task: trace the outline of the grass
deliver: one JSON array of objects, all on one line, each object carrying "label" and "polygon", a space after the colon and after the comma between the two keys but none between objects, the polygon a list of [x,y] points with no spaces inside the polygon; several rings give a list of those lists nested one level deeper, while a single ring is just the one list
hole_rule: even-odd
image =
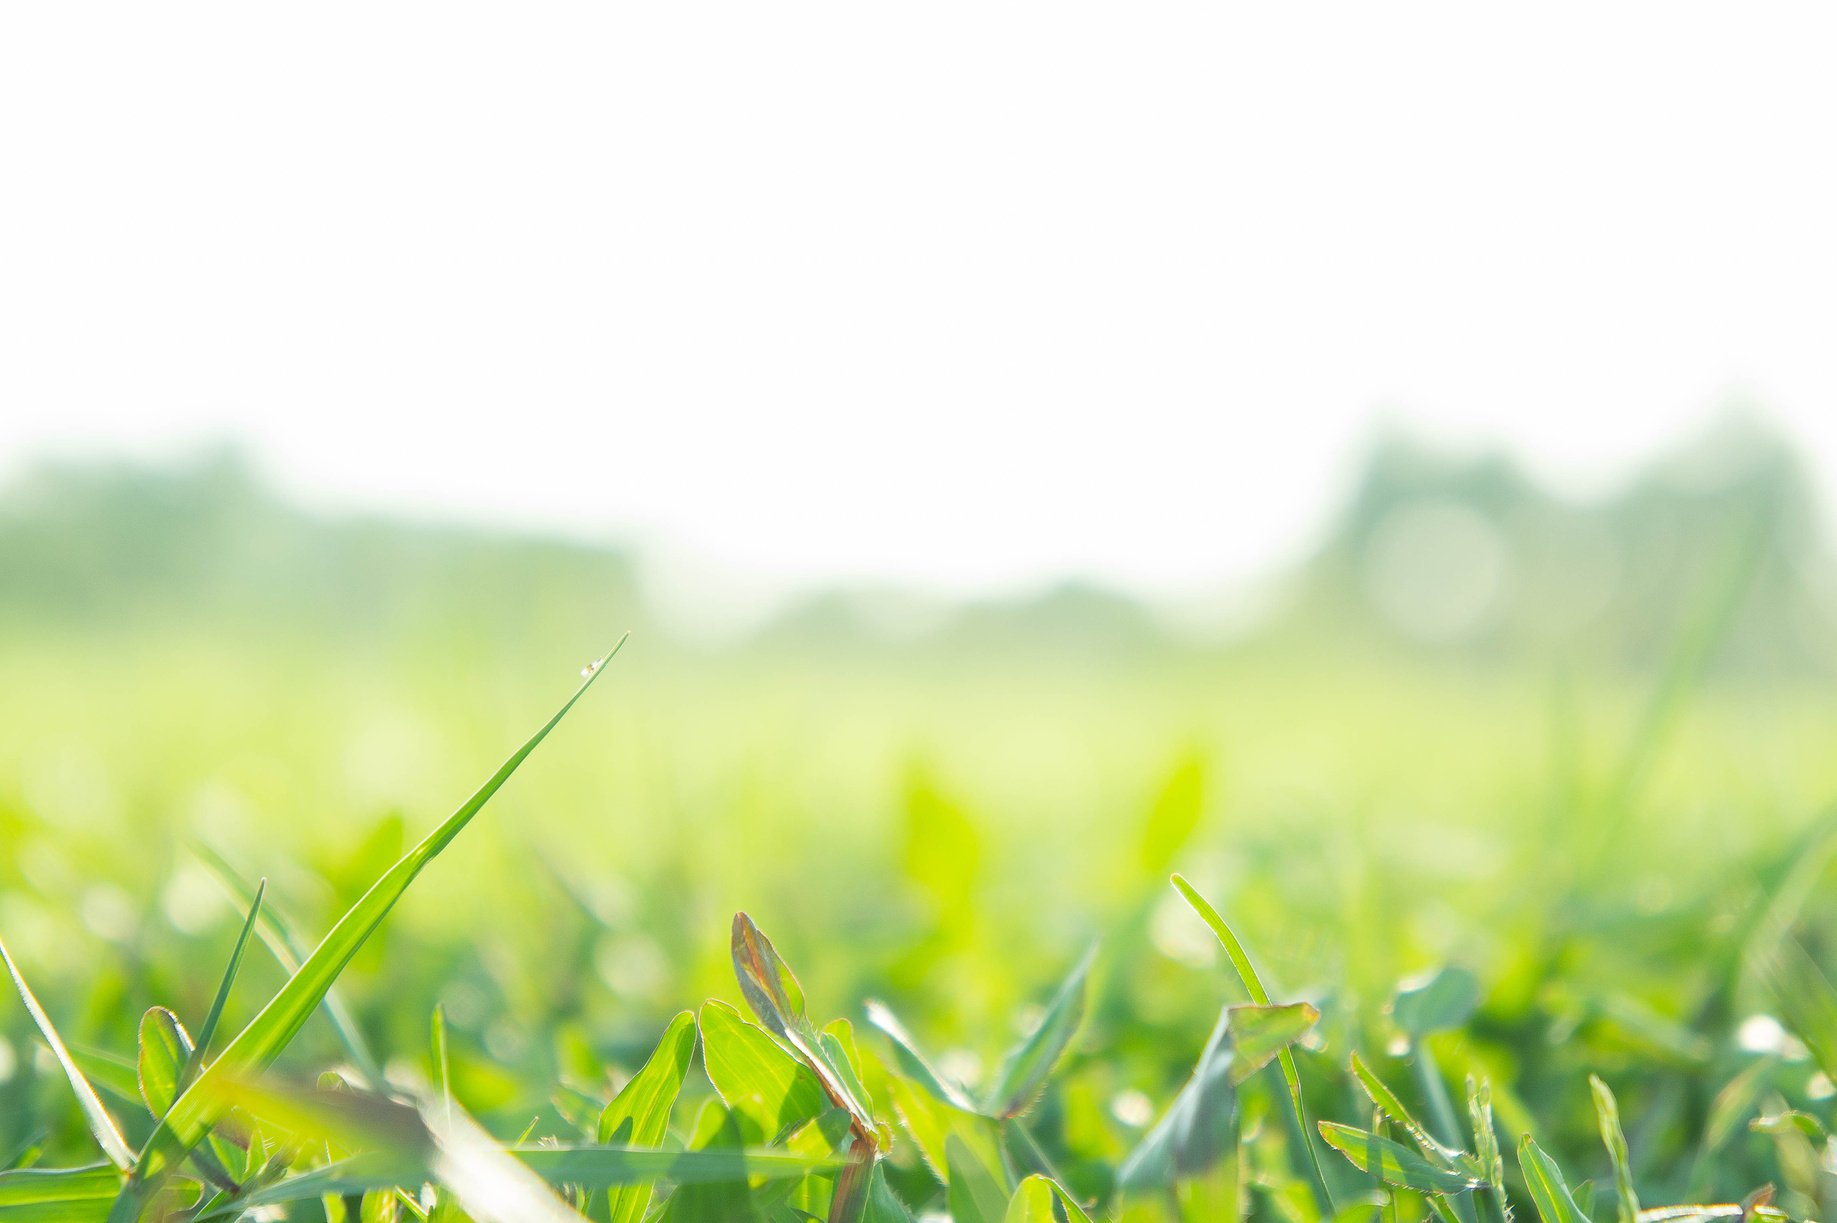
[{"label": "grass", "polygon": [[[1239,658],[1173,672],[831,675],[753,660],[664,672],[630,651],[586,681],[609,683],[509,782],[548,733],[520,673],[340,668],[297,642],[252,658],[170,641],[94,661],[36,641],[0,714],[0,922],[23,1007],[0,1009],[0,1219],[270,1218],[906,1219],[1440,1219],[1447,1223],[1831,1216],[1826,1150],[1837,1044],[1824,870],[1837,835],[1811,816],[1833,789],[1818,692],[1725,685],[1686,700],[1703,646],[1658,679],[1570,686],[1556,721],[1525,676]],[[543,727],[446,821],[419,840],[421,794],[449,788],[521,719]]]}]

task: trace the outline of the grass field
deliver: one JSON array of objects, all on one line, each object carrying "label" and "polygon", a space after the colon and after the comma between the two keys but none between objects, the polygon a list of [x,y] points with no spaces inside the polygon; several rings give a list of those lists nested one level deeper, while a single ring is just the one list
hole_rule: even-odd
[{"label": "grass field", "polygon": [[[270,625],[20,626],[0,641],[0,937],[39,1010],[0,1004],[0,1218],[725,1219],[1419,1219],[1466,1222],[1832,1217],[1837,1171],[1827,1136],[1837,1075],[1837,991],[1830,982],[1837,714],[1818,675],[1697,674],[1690,660],[1615,670],[1372,652],[1313,637],[1113,659],[1067,651],[917,660],[900,651],[692,650],[637,634],[483,810],[460,805],[569,695],[592,648],[495,636],[430,617],[379,646]],[[458,807],[451,843],[423,842]]]}]

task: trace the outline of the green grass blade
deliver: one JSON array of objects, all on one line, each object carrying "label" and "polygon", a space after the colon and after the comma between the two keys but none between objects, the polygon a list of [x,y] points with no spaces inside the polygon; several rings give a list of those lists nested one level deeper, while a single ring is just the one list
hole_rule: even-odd
[{"label": "green grass blade", "polygon": [[1390,1184],[1429,1193],[1450,1194],[1477,1187],[1480,1183],[1476,1177],[1428,1159],[1407,1147],[1356,1127],[1323,1121],[1318,1126],[1323,1139],[1360,1169]]},{"label": "green grass blade", "polygon": [[133,1166],[134,1157],[113,1120],[106,1111],[92,1086],[79,1068],[51,1021],[28,986],[2,941],[0,941],[0,958],[12,979],[25,1007],[62,1068],[83,1113],[90,1130],[110,1162],[124,1171]]},{"label": "green grass blade", "polygon": [[1494,1183],[1481,1162],[1464,1152],[1449,1148],[1433,1136],[1413,1117],[1395,1094],[1355,1052],[1351,1058],[1351,1068],[1356,1080],[1378,1110],[1403,1129],[1428,1159],[1452,1172],[1463,1172]]},{"label": "green grass blade", "polygon": [[1628,1147],[1620,1121],[1616,1098],[1606,1083],[1597,1075],[1590,1075],[1590,1085],[1593,1093],[1601,1135],[1612,1162],[1616,1188],[1619,1223],[1639,1223],[1640,1208],[1630,1169]]},{"label": "green grass blade", "polygon": [[55,1204],[100,1203],[104,1208],[119,1193],[121,1182],[120,1172],[109,1164],[96,1164],[83,1167],[63,1169],[29,1169],[0,1172],[0,1213],[11,1219],[20,1208]]},{"label": "green grass blade", "polygon": [[1542,1223],[1592,1223],[1575,1202],[1560,1169],[1552,1159],[1527,1135],[1519,1146],[1519,1162],[1526,1184]]},{"label": "green grass blade", "polygon": [[442,852],[581,698],[606,668],[594,667],[577,690],[460,808],[392,866],[340,920],[271,1001],[180,1096],[147,1143],[134,1170],[133,1195],[139,1199],[173,1167],[178,1159],[204,1138],[225,1107],[217,1082],[251,1078],[274,1060],[320,1004],[331,985],[426,865]]},{"label": "green grass blade", "polygon": [[206,1054],[215,1035],[245,952],[260,915],[265,894],[266,881],[265,877],[258,881],[248,912],[208,1013],[200,1029],[193,1049],[179,1078],[180,1085],[188,1085]]},{"label": "green grass blade", "polygon": [[[193,845],[193,852],[226,890],[241,906],[256,914],[254,932],[282,969],[290,976],[297,973],[306,955],[302,946],[280,913],[268,902],[258,907],[253,901],[265,888],[265,880],[252,889],[228,862],[207,846]],[[371,1051],[354,1016],[335,987],[327,991],[321,1004],[337,1038],[367,1088],[380,1086],[384,1080],[380,1063]]]},{"label": "green grass blade", "polygon": [[[1171,883],[1210,929],[1223,947],[1251,1000],[1260,1005],[1270,1005],[1271,999],[1245,948],[1216,909],[1181,874],[1171,876]],[[1288,1089],[1289,1103],[1288,1123],[1291,1134],[1305,1150],[1307,1158],[1306,1170],[1317,1207],[1330,1216],[1337,1212],[1312,1136],[1302,1095],[1298,1068],[1291,1050],[1284,1048],[1277,1057]]]},{"label": "green grass blade", "polygon": [[447,1033],[443,1006],[436,1004],[432,1013],[430,1039],[430,1057],[440,1104],[450,1122],[452,1117],[453,1103]]}]

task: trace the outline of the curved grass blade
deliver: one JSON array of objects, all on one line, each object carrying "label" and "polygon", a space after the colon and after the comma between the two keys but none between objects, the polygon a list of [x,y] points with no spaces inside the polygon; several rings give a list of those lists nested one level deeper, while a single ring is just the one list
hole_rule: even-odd
[{"label": "curved grass blade", "polygon": [[[1291,1135],[1309,1156],[1306,1168],[1317,1207],[1331,1217],[1337,1211],[1309,1126],[1297,1066],[1291,1051],[1285,1048],[1277,1056],[1287,1086],[1290,1106],[1288,1124]],[[1181,874],[1171,875],[1171,883],[1219,940],[1252,1001],[1260,1005],[1270,1005],[1271,999],[1245,948],[1216,909]]]},{"label": "curved grass blade", "polygon": [[1318,1128],[1324,1140],[1360,1169],[1390,1184],[1429,1193],[1449,1194],[1479,1187],[1482,1183],[1478,1178],[1433,1162],[1407,1147],[1367,1131],[1333,1122],[1321,1121]]},{"label": "curved grass blade", "polygon": [[219,1084],[248,1079],[271,1063],[318,1007],[334,981],[428,863],[441,853],[565,716],[605,669],[597,665],[563,706],[494,773],[458,810],[393,865],[344,915],[278,993],[184,1092],[165,1116],[141,1153],[123,1201],[133,1198],[133,1204],[120,1207],[120,1218],[132,1218],[151,1190],[206,1135],[226,1107]]},{"label": "curved grass blade", "polygon": [[134,1165],[134,1157],[120,1132],[27,984],[1,940],[0,958],[11,977],[25,1007],[65,1073],[92,1134],[111,1163],[124,1172]]},{"label": "curved grass blade", "polygon": [[1447,1147],[1433,1136],[1413,1117],[1395,1094],[1355,1052],[1351,1058],[1351,1067],[1355,1078],[1375,1107],[1393,1122],[1404,1130],[1429,1161],[1451,1172],[1467,1174],[1490,1185],[1499,1184],[1488,1173],[1484,1162],[1465,1152]]}]

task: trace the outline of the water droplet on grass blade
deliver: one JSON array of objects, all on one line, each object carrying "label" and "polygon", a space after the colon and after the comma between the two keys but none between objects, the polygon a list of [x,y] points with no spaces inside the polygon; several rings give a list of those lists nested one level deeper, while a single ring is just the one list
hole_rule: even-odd
[{"label": "water droplet on grass blade", "polygon": [[603,664],[605,660],[602,657],[591,661],[585,666],[581,668],[580,673],[581,678],[586,679],[594,675]]}]

